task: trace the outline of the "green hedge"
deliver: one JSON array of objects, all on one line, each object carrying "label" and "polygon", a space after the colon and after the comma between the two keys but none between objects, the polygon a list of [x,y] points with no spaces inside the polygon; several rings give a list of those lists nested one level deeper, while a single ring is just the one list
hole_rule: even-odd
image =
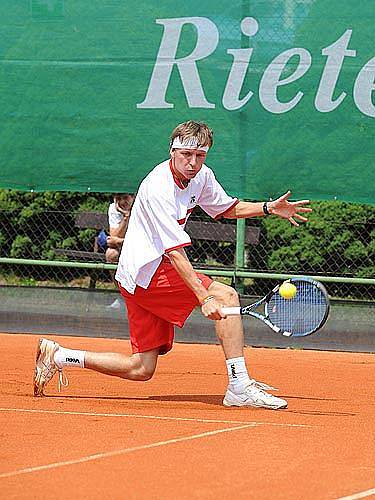
[{"label": "green hedge", "polygon": [[[15,258],[22,258],[56,260],[55,248],[65,248],[92,251],[93,239],[95,235],[95,230],[86,229],[82,230],[75,227],[75,216],[78,211],[93,210],[105,213],[112,198],[111,194],[90,194],[55,192],[34,193],[9,190],[0,190],[0,255]],[[3,268],[3,274],[8,272],[24,277],[31,277],[37,279],[49,279],[52,273],[51,269],[38,266],[26,269],[25,266],[12,267]],[[69,273],[69,277],[66,277],[66,270],[54,268],[53,277],[60,281],[83,275],[84,271],[75,270]]]},{"label": "green hedge", "polygon": [[300,230],[279,219],[271,217],[264,221],[267,244],[267,254],[266,263],[267,269],[282,270],[311,274],[321,270],[328,274],[342,276],[348,275],[356,277],[375,277],[375,206],[362,205],[339,202],[313,202],[313,211],[309,218],[309,222]]}]

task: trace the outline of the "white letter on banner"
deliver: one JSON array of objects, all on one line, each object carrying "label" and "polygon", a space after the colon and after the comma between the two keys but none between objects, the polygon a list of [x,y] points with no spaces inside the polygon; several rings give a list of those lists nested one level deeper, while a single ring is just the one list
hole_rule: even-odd
[{"label": "white letter on banner", "polygon": [[[251,56],[253,52],[253,48],[243,48],[241,49],[228,49],[226,53],[233,55],[233,61],[224,92],[222,101],[224,108],[231,110],[235,110],[240,108],[246,104],[254,93],[250,90],[247,95],[241,99],[239,97],[244,81]],[[245,17],[241,23],[241,30],[244,35],[253,36],[258,32],[259,26],[255,18]]]},{"label": "white letter on banner", "polygon": [[333,95],[345,56],[354,57],[356,56],[356,51],[347,49],[352,34],[352,30],[347,30],[336,42],[322,50],[322,54],[328,57],[322,75],[315,99],[315,106],[318,111],[323,112],[328,112],[332,111],[340,105],[346,96],[346,92],[342,92],[340,96],[335,100],[333,100]]},{"label": "white letter on banner", "polygon": [[[287,112],[297,105],[303,96],[303,92],[299,91],[291,101],[284,103],[280,102],[277,97],[277,88],[295,81],[303,76],[307,72],[311,65],[311,55],[306,49],[300,48],[292,48],[282,53],[275,58],[266,69],[261,80],[259,90],[259,97],[262,104],[265,109],[272,113],[279,114]],[[298,66],[292,74],[281,81],[281,75],[289,60],[297,54],[300,60]]]},{"label": "white letter on banner", "polygon": [[[202,108],[214,108],[215,104],[209,103],[205,97],[196,64],[196,61],[204,58],[208,56],[216,49],[219,39],[219,34],[216,25],[208,19],[203,17],[185,17],[187,18],[157,19],[156,23],[164,25],[164,31],[155,65],[153,71],[145,100],[141,103],[137,104],[137,108],[174,108],[173,104],[166,102],[165,97],[172,71],[175,64],[179,71],[189,107]],[[193,24],[197,31],[197,41],[194,50],[187,56],[176,59],[176,54],[181,33],[182,27],[186,24]]]},{"label": "white letter on banner", "polygon": [[361,70],[358,75],[355,82],[353,95],[355,103],[360,111],[370,117],[375,117],[375,107],[372,101],[372,93],[375,89],[375,57],[370,59],[366,64]]}]

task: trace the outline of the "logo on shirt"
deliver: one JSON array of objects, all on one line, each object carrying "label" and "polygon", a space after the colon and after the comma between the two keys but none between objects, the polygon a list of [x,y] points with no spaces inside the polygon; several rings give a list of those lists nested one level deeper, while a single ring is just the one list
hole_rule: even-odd
[{"label": "logo on shirt", "polygon": [[192,195],[190,199],[190,204],[192,204],[196,202],[196,199],[195,195]]}]

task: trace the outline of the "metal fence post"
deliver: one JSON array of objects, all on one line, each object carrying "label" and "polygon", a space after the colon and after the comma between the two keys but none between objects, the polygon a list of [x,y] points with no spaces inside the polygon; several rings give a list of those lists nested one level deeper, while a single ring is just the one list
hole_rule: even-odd
[{"label": "metal fence post", "polygon": [[[244,279],[236,276],[237,271],[244,268],[245,258],[245,231],[246,219],[237,219],[236,224],[236,249],[235,258],[234,285],[237,291],[240,295],[244,293]],[[248,112],[244,106],[240,113],[240,137],[243,138],[247,135],[248,119]],[[243,152],[240,156],[242,162],[241,181],[245,187],[247,184],[246,178],[247,176],[247,159],[246,152]],[[244,19],[250,15],[250,0],[242,0],[241,19]],[[246,48],[250,46],[250,41],[248,36],[246,36],[241,30],[241,47]]]},{"label": "metal fence post", "polygon": [[[244,269],[245,257],[245,229],[246,219],[237,219],[236,224],[236,243],[235,266],[235,272],[240,269]],[[244,290],[244,286],[243,279],[235,277],[235,283],[238,293],[242,294]]]}]

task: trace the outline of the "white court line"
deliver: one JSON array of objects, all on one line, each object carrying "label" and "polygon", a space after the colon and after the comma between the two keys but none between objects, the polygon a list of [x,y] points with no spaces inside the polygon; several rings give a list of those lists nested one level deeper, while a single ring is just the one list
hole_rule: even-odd
[{"label": "white court line", "polygon": [[255,426],[254,423],[240,426],[216,430],[184,437],[142,445],[134,447],[126,448],[109,452],[99,453],[72,460],[64,461],[22,469],[0,474],[0,479],[12,477],[30,473],[48,470],[66,466],[78,464],[126,454],[137,451],[150,449],[158,447],[206,437],[228,432],[239,430]]},{"label": "white court line", "polygon": [[92,416],[97,417],[124,417],[131,418],[150,419],[174,421],[181,421],[205,423],[214,423],[237,424],[260,425],[266,425],[286,427],[297,427],[308,428],[313,426],[301,424],[276,423],[268,422],[244,421],[223,420],[205,419],[177,417],[158,416],[150,415],[128,414],[100,413],[67,411],[49,410],[35,409],[13,408],[0,408],[0,412],[16,412],[39,413],[49,414],[66,415]]},{"label": "white court line", "polygon": [[368,497],[374,495],[375,495],[375,488],[368,490],[351,495],[343,497],[338,498],[337,500],[356,500],[362,498]]}]

